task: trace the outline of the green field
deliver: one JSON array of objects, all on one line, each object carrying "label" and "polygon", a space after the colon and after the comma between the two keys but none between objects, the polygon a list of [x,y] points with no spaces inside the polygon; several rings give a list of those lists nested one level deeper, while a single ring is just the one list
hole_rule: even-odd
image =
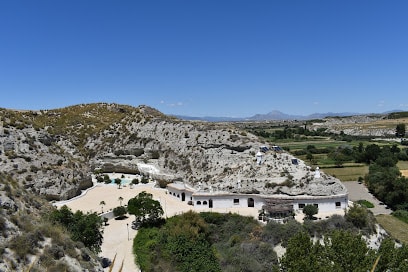
[{"label": "green field", "polygon": [[400,161],[397,163],[397,167],[401,170],[408,170],[408,161]]},{"label": "green field", "polygon": [[408,244],[408,224],[405,223],[391,215],[377,215],[376,218],[378,222],[393,238],[398,240],[406,244]]},{"label": "green field", "polygon": [[[306,155],[295,155],[300,159],[310,166],[314,167],[319,166],[325,173],[336,177],[342,181],[354,181],[359,179],[359,177],[364,177],[368,172],[368,165],[361,163],[355,163],[350,161],[343,163],[342,167],[337,167],[332,159],[328,158],[327,154],[313,154],[313,160],[309,162],[306,158]],[[289,152],[293,152],[297,150],[302,150],[306,149],[308,145],[314,145],[317,149],[328,148],[335,148],[342,145],[357,146],[362,142],[364,146],[375,144],[381,146],[390,144],[387,142],[355,141],[350,142],[338,141],[325,137],[321,137],[318,139],[310,139],[302,141],[285,141],[278,143],[283,149],[289,149]],[[400,161],[397,166],[402,170],[408,170],[408,161]]]},{"label": "green field", "polygon": [[361,177],[365,178],[364,177],[368,172],[368,166],[363,165],[365,166],[353,167],[348,167],[346,166],[342,168],[322,168],[322,171],[327,174],[331,175],[341,180],[342,181],[356,181]]}]

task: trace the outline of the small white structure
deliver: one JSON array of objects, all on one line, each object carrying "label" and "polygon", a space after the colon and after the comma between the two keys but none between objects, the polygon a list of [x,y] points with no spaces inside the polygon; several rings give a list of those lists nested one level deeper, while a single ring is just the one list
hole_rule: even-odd
[{"label": "small white structure", "polygon": [[263,153],[260,151],[256,153],[256,160],[258,165],[262,164],[263,160],[264,153]]},{"label": "small white structure", "polygon": [[316,179],[321,178],[321,176],[320,172],[319,167],[316,167],[316,169],[314,175],[315,180]]}]

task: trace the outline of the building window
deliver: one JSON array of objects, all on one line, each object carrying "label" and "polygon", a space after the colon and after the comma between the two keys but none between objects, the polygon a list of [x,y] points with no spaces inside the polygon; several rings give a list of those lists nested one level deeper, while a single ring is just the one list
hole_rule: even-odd
[{"label": "building window", "polygon": [[239,203],[239,199],[233,199],[233,203],[234,205],[238,205]]},{"label": "building window", "polygon": [[207,205],[207,201],[203,201],[203,205]]},{"label": "building window", "polygon": [[305,206],[305,204],[299,204],[299,209],[303,209]]},{"label": "building window", "polygon": [[341,202],[337,202],[335,203],[336,207],[337,208],[341,208]]},{"label": "building window", "polygon": [[201,201],[197,201],[196,205],[197,203],[197,205],[201,205]]}]

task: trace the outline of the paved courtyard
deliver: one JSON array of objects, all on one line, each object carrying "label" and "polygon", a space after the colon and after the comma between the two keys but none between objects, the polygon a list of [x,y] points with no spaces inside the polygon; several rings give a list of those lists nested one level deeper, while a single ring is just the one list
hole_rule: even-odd
[{"label": "paved courtyard", "polygon": [[349,200],[353,201],[362,200],[366,200],[374,204],[374,208],[370,208],[374,215],[383,214],[389,214],[393,211],[390,209],[386,209],[386,205],[382,205],[380,204],[381,202],[372,195],[364,184],[361,184],[356,181],[350,181],[346,182],[342,182],[346,187],[349,193]]}]

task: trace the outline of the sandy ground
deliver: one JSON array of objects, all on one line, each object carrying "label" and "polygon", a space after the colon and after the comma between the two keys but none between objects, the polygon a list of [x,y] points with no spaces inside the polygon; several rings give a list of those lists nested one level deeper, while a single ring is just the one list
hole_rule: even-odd
[{"label": "sandy ground", "polygon": [[408,170],[400,170],[400,171],[403,176],[408,177]]}]

